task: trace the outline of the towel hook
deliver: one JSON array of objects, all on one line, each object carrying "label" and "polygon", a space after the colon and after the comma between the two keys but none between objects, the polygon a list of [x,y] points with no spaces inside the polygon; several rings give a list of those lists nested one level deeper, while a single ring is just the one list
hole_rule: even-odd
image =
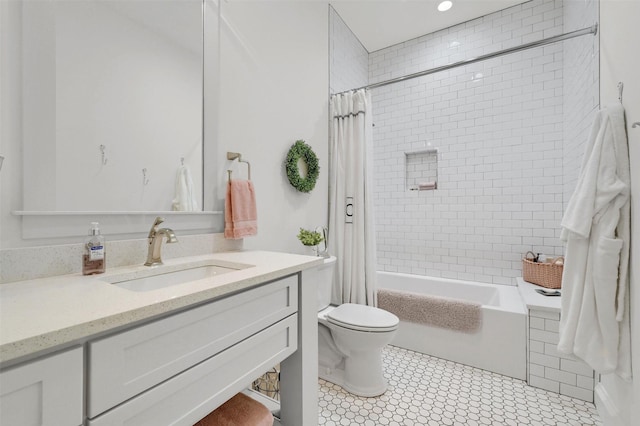
[{"label": "towel hook", "polygon": [[640,122],[635,122],[634,124],[633,122],[632,128],[640,127]]},{"label": "towel hook", "polygon": [[143,178],[143,186],[146,186],[149,182],[149,180],[147,176],[147,168],[143,168],[142,170]]},{"label": "towel hook", "polygon": [[99,147],[99,148],[101,152],[101,160],[103,165],[106,165],[108,160],[106,157],[106,146],[102,144]]},{"label": "towel hook", "polygon": [[622,103],[623,89],[624,85],[623,82],[619,82],[617,85],[619,95],[618,98],[619,102]]},{"label": "towel hook", "polygon": [[181,166],[184,166],[184,159],[185,161],[184,157],[182,157],[180,158],[181,164]]}]

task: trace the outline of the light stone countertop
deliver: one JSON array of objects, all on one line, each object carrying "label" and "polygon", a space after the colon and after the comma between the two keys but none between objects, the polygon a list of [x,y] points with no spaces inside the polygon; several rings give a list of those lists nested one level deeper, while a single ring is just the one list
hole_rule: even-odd
[{"label": "light stone countertop", "polygon": [[517,284],[522,297],[528,309],[551,311],[552,312],[560,312],[561,306],[561,296],[544,296],[534,291],[537,289],[543,289],[551,291],[556,291],[553,289],[546,289],[543,287],[524,281],[522,277],[517,277]]},{"label": "light stone countertop", "polygon": [[[108,269],[104,274],[85,276],[74,274],[9,283],[0,285],[0,366],[4,367],[34,356],[82,343],[89,338],[146,320],[161,316],[272,280],[280,278],[322,264],[322,258],[291,254],[262,251],[240,251],[219,253],[168,260],[161,266],[152,268],[141,265]],[[151,291],[137,292],[117,287],[107,281],[137,278],[179,270],[194,264],[216,263],[221,266],[245,268],[232,272]]]}]

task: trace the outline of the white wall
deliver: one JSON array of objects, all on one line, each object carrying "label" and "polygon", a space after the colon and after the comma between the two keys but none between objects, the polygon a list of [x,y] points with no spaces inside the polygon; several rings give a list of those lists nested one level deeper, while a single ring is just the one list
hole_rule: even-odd
[{"label": "white wall", "polygon": [[[3,83],[4,79],[3,78],[5,71],[5,59],[3,55],[0,55],[0,99],[2,99],[5,95],[6,90]],[[3,43],[5,36],[3,30],[5,23],[5,12],[4,8],[0,7],[0,52],[4,50]],[[5,136],[4,132],[0,129],[0,156],[4,157],[4,142]],[[2,118],[5,111],[5,105],[0,101],[0,123],[2,123]],[[3,191],[1,183],[0,186],[0,216],[1,218],[2,206],[2,199]],[[0,224],[0,242],[2,239],[2,228]],[[1,170],[2,166],[0,163],[0,177],[1,175]]]},{"label": "white wall", "polygon": [[[7,71],[5,66],[6,62],[5,56],[0,54],[0,100],[7,96],[6,91],[7,90],[4,84],[4,76]],[[2,30],[5,28],[6,18],[6,10],[0,6],[0,52],[4,51],[4,45],[6,38],[5,32]],[[7,135],[4,128],[0,128],[0,156],[4,157],[6,154],[5,150],[6,142],[4,142]],[[3,209],[3,188],[1,183],[2,169],[3,165],[0,165],[0,224]],[[0,101],[0,123],[4,122],[3,118],[6,111],[6,105]],[[0,225],[0,242],[2,239],[2,226]]]},{"label": "white wall", "polygon": [[632,123],[640,121],[640,56],[637,52],[640,33],[638,19],[640,15],[640,2],[633,0],[600,0],[600,40],[601,46],[600,65],[601,69],[600,82],[600,95],[602,106],[617,101],[618,92],[616,86],[619,81],[624,83],[623,103],[626,110],[627,129],[631,167],[632,238],[630,263],[631,267],[630,303],[631,307],[632,360],[635,379],[630,383],[624,382],[612,375],[602,376],[601,383],[596,392],[598,410],[606,426],[630,426],[638,424],[640,417],[640,256],[640,127],[632,128]]},{"label": "white wall", "polygon": [[330,6],[329,26],[330,25],[329,43],[330,71],[330,93],[332,94],[362,87],[368,84],[368,66],[369,56],[368,52],[335,10]]},{"label": "white wall", "polygon": [[[514,285],[514,277],[521,275],[521,257],[528,250],[552,255],[563,253],[558,236],[562,212],[563,60],[562,44],[553,44],[379,88],[373,90],[376,196],[375,202],[379,268],[383,270]],[[534,0],[529,2],[369,54],[370,83],[400,76],[563,33],[562,0]],[[408,191],[405,176],[405,153],[431,147],[439,149],[438,191]]]},{"label": "white wall", "polygon": [[[238,151],[252,164],[252,177],[256,186],[258,206],[259,236],[245,239],[244,247],[299,252],[306,251],[296,238],[299,227],[314,228],[319,225],[327,225],[328,119],[328,4],[324,1],[222,2],[224,16],[221,28],[222,82],[219,87],[208,87],[213,94],[220,90],[220,114],[205,117],[205,124],[218,134],[210,140],[216,151],[207,153],[207,158],[213,158],[220,172],[210,180],[216,188],[208,193],[217,194],[215,202],[223,203],[226,170],[230,164],[225,159],[226,151]],[[78,237],[23,239],[21,218],[10,214],[14,210],[22,210],[22,184],[21,86],[20,51],[12,48],[21,40],[2,37],[2,126],[2,154],[7,157],[1,173],[2,208],[0,220],[0,250],[39,245],[77,243]],[[282,165],[289,147],[298,139],[305,139],[314,149],[320,160],[320,176],[315,189],[309,195],[298,192],[289,185]],[[2,10],[2,34],[21,20],[19,2],[0,2]],[[117,239],[142,238],[149,226],[145,225],[136,233],[118,235]],[[134,227],[138,225],[139,219],[124,216],[116,219]],[[245,176],[246,170],[242,164],[234,176]],[[167,226],[175,225],[174,219],[167,216]],[[81,218],[81,231],[85,232],[86,220]],[[211,105],[212,115],[218,105]]]},{"label": "white wall", "polygon": [[[256,188],[258,215],[258,236],[245,238],[244,247],[303,253],[308,253],[296,237],[300,227],[311,228],[327,225],[328,171],[328,4],[323,1],[304,2],[296,1],[231,1],[222,3],[221,49],[220,154],[229,151],[240,152],[243,158],[251,163],[251,176]],[[309,194],[298,192],[288,183],[283,164],[289,148],[298,139],[304,139],[314,150],[320,161],[320,174],[314,190]],[[246,167],[234,167],[234,176],[246,178]],[[228,162],[221,161],[221,182],[225,181]]]}]

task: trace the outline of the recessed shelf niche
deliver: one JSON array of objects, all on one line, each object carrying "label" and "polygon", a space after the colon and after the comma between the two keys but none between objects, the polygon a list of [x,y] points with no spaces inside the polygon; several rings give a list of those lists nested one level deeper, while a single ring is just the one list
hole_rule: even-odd
[{"label": "recessed shelf niche", "polygon": [[422,150],[409,152],[405,152],[405,166],[406,188],[411,191],[417,191],[434,190],[438,188],[438,152],[437,148],[429,148]]}]

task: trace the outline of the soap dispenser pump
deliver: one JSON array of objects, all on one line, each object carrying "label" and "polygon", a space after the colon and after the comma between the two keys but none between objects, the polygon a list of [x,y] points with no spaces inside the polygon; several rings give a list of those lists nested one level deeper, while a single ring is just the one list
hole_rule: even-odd
[{"label": "soap dispenser pump", "polygon": [[106,258],[105,241],[104,236],[101,235],[98,222],[92,222],[89,231],[88,236],[85,241],[83,252],[82,271],[82,275],[88,275],[104,273],[106,268]]}]

